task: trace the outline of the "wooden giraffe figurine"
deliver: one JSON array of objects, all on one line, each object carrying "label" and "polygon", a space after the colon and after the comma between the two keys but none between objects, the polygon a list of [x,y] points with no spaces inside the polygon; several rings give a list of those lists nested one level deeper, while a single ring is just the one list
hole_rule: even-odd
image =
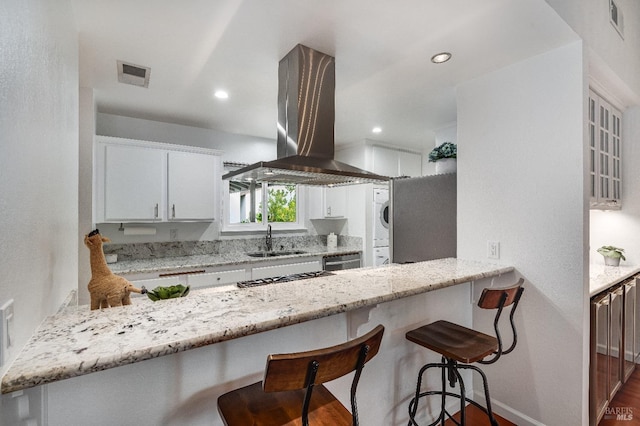
[{"label": "wooden giraffe figurine", "polygon": [[90,260],[92,276],[88,285],[88,289],[90,293],[91,310],[119,306],[127,305],[131,304],[130,296],[130,292],[145,294],[146,288],[139,289],[133,286],[132,283],[124,278],[114,274],[107,265],[103,250],[103,243],[111,241],[106,237],[101,236],[97,228],[84,237],[84,244],[90,249]]}]

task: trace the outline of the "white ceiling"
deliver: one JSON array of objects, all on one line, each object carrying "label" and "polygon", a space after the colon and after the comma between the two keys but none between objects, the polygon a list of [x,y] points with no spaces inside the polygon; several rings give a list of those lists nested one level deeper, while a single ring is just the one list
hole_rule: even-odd
[{"label": "white ceiling", "polygon": [[[277,64],[296,44],[301,43],[336,57],[336,145],[370,139],[411,147],[421,147],[432,143],[434,130],[456,121],[455,86],[464,81],[573,41],[578,38],[543,0],[180,0],[72,0],[80,39],[80,86],[94,88],[98,111],[276,139]],[[117,83],[116,60],[122,60],[152,68],[148,89]],[[430,56],[441,51],[451,51],[454,57],[448,63],[437,65],[430,63]],[[224,101],[214,98],[213,91],[219,88],[228,90],[230,97]],[[381,126],[383,133],[372,135],[371,128]]]}]

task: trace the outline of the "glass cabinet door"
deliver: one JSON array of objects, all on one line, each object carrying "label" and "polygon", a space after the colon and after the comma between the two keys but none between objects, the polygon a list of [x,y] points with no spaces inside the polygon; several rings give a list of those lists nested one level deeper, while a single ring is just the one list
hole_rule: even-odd
[{"label": "glass cabinet door", "polygon": [[636,292],[637,292],[635,279],[632,279],[624,283],[624,339],[624,359],[623,380],[626,382],[628,378],[634,370],[635,366],[636,328]]},{"label": "glass cabinet door", "polygon": [[622,345],[622,336],[623,288],[619,286],[610,292],[610,334],[609,357],[609,398],[611,400],[621,385],[622,381],[622,353],[624,349]]},{"label": "glass cabinet door", "polygon": [[609,381],[608,357],[609,351],[609,293],[594,297],[591,302],[591,329],[590,336],[591,342],[590,346],[591,350],[590,387],[590,425],[597,425],[605,410],[609,399],[608,385]]}]

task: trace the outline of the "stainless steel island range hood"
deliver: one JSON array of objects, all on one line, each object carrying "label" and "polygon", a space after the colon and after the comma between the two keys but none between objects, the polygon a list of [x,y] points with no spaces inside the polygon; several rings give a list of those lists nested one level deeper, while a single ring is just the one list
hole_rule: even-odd
[{"label": "stainless steel island range hood", "polygon": [[259,162],[228,173],[223,176],[224,180],[267,182],[284,184],[335,185],[388,182],[389,178],[334,160],[335,83],[335,58],[299,44],[280,61],[278,74],[279,78],[277,140],[277,159],[272,161]]}]

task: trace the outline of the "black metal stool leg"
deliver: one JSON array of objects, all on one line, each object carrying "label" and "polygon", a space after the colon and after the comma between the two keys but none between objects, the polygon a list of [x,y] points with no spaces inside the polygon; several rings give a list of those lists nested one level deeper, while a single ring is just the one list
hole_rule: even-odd
[{"label": "black metal stool leg", "polygon": [[[442,363],[429,363],[422,367],[419,372],[415,395],[410,402],[409,407],[409,421],[408,426],[419,426],[415,419],[419,399],[425,396],[436,395],[441,395],[441,409],[438,417],[429,426],[434,426],[439,423],[443,426],[448,417],[457,425],[462,426],[466,424],[466,402],[472,404],[486,413],[492,426],[499,426],[499,425],[493,414],[490,397],[487,377],[481,369],[473,365],[459,364],[454,360],[447,359],[443,357]],[[466,397],[466,388],[459,369],[469,369],[478,372],[482,380],[486,403],[486,407],[484,407],[472,399]],[[441,368],[441,390],[433,391],[420,392],[424,375],[429,368]],[[460,422],[458,423],[446,409],[446,396],[452,396],[460,399]],[[460,387],[459,394],[447,391],[447,381],[452,388],[458,382]]]},{"label": "black metal stool leg", "polygon": [[495,418],[493,414],[490,397],[489,391],[488,382],[486,375],[481,369],[476,366],[472,365],[459,365],[459,368],[470,369],[478,372],[481,377],[483,384],[483,388],[485,396],[486,407],[481,406],[480,404],[470,399],[466,398],[467,401],[472,404],[479,408],[485,412],[489,418],[490,422],[492,426],[499,426],[499,424]]},{"label": "black metal stool leg", "polygon": [[429,368],[441,368],[443,390],[446,389],[446,371],[447,364],[445,363],[443,357],[443,362],[439,363],[430,363],[423,366],[419,372],[415,395],[409,403],[409,419],[408,426],[420,426],[415,420],[415,416],[417,412],[418,402],[420,398],[429,395],[437,395],[442,394],[442,406],[443,408],[438,418],[432,423],[427,426],[435,426],[441,421],[442,425],[444,425],[445,416],[444,418],[445,395],[442,391],[435,391],[419,392],[421,391],[423,376]]},{"label": "black metal stool leg", "polygon": [[[427,426],[435,426],[439,424],[443,426],[448,418],[452,420],[457,426],[464,425],[465,413],[464,409],[466,399],[464,396],[465,389],[463,380],[458,370],[458,367],[464,367],[457,364],[456,360],[451,360],[443,357],[441,363],[429,363],[422,367],[419,372],[415,395],[409,403],[409,421],[408,426],[419,426],[415,419],[419,399],[425,396],[441,395],[441,409],[437,418]],[[420,392],[424,375],[429,368],[440,368],[441,372],[441,389],[432,391]],[[446,396],[452,396],[460,399],[461,423],[458,423],[446,409]],[[451,387],[455,387],[455,384],[459,382],[461,387],[461,396],[452,392],[447,392],[447,381]]]}]

